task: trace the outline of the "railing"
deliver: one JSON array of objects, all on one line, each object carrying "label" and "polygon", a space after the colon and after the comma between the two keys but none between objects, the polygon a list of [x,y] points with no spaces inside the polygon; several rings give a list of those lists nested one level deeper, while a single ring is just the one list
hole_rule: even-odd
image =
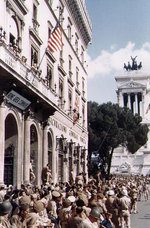
[{"label": "railing", "polygon": [[0,62],[1,66],[5,65],[4,66],[9,68],[9,72],[12,72],[14,77],[18,80],[20,81],[34,91],[34,90],[39,92],[39,96],[44,97],[42,98],[48,100],[46,101],[51,101],[56,104],[57,103],[56,101],[57,97],[55,89],[53,90],[51,90],[47,87],[43,77],[42,76],[42,71],[28,65],[27,64],[27,59],[25,56],[21,56],[21,54],[16,54],[16,53],[13,48],[14,47],[11,47],[4,42],[0,42]]}]

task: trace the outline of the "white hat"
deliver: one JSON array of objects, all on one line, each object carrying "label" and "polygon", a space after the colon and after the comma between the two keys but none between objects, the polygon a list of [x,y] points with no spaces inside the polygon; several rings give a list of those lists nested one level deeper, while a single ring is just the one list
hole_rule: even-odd
[{"label": "white hat", "polygon": [[123,188],[121,189],[126,190],[126,187],[124,186],[121,187]]},{"label": "white hat", "polygon": [[76,201],[76,198],[73,196],[69,196],[68,198],[72,203]]},{"label": "white hat", "polygon": [[112,190],[110,190],[106,193],[110,196],[114,195],[114,191]]},{"label": "white hat", "polygon": [[121,193],[123,196],[127,196],[128,194],[127,190],[125,189],[123,189]]}]

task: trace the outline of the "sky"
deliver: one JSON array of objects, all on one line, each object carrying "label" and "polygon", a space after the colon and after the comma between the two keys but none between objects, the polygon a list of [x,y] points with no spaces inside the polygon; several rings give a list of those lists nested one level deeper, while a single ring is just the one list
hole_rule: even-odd
[{"label": "sky", "polygon": [[117,103],[117,99],[116,92],[117,86],[115,80],[115,75],[117,75],[121,72],[125,71],[124,67],[124,63],[132,63],[131,58],[137,56],[136,60],[138,65],[142,61],[142,71],[150,74],[150,0],[85,0],[87,10],[92,23],[92,44],[89,44],[88,51],[88,101],[94,101],[100,104],[108,102]]}]

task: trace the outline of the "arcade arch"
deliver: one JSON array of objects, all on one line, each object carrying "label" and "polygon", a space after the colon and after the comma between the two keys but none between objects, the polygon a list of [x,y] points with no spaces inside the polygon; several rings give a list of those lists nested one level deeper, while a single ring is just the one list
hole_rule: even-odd
[{"label": "arcade arch", "polygon": [[13,165],[17,163],[18,147],[18,129],[16,120],[13,114],[11,113],[9,114],[8,114],[5,120],[5,145],[4,164],[4,183],[7,185],[12,185],[16,182],[17,178],[17,166]]},{"label": "arcade arch", "polygon": [[[38,167],[37,169],[38,165],[38,137],[37,130],[34,124],[31,124],[30,129],[30,161],[32,164],[32,168],[35,175],[36,179],[38,175]],[[35,178],[35,183],[36,181],[36,180]]]}]

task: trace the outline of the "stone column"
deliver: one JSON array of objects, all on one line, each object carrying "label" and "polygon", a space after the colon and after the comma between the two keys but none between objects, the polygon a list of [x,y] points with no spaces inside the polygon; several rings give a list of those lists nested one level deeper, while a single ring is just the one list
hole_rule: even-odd
[{"label": "stone column", "polygon": [[60,147],[59,142],[59,138],[56,137],[58,136],[54,136],[54,144],[52,150],[52,162],[53,160],[52,165],[52,175],[54,183],[55,183],[57,182],[59,178],[59,173],[58,175],[59,169],[58,171],[59,167],[59,145]]},{"label": "stone column", "polygon": [[77,147],[74,143],[73,148],[73,168],[75,176],[77,175],[77,161],[76,163],[77,159]]},{"label": "stone column", "polygon": [[127,94],[127,106],[129,109],[129,101],[130,103],[129,98],[129,94]]},{"label": "stone column", "polygon": [[87,165],[88,161],[87,163],[88,154],[88,150],[86,148],[85,152],[84,156],[85,154],[84,159],[85,159],[84,162],[85,160],[84,164],[84,168],[86,176],[86,181],[87,181],[86,185],[88,182],[88,163]]},{"label": "stone column", "polygon": [[123,97],[124,99],[123,94],[121,91],[119,94],[119,103],[121,107],[124,107],[124,100]]},{"label": "stone column", "polygon": [[48,161],[48,135],[47,128],[46,126],[43,130],[43,167],[45,167],[47,165]]},{"label": "stone column", "polygon": [[57,165],[55,164],[58,164],[58,158],[57,160],[58,156],[58,151],[56,147],[56,138],[54,138],[54,141],[52,147],[52,171],[51,169],[52,173],[52,178],[54,183],[56,183],[57,179],[57,174],[58,170],[57,169]]},{"label": "stone column", "polygon": [[30,119],[29,117],[25,120],[25,124],[24,128],[25,126],[24,141],[24,183],[26,183],[30,182],[30,171],[29,173],[30,169],[29,171],[30,167]]},{"label": "stone column", "polygon": [[68,179],[68,175],[67,177],[68,171],[68,159],[69,147],[67,142],[65,142],[65,147],[63,151],[63,182],[66,182]]},{"label": "stone column", "polygon": [[42,152],[43,148],[43,127],[39,122],[39,127],[37,133],[38,140],[37,153],[38,153],[36,158],[37,160],[37,164],[36,173],[37,177],[36,178],[36,182],[38,185],[38,186],[40,185],[42,180],[41,180],[42,164],[43,150]]},{"label": "stone column", "polygon": [[3,115],[5,115],[4,111],[5,113],[5,108],[4,104],[1,104],[0,107],[0,159],[1,157],[0,162],[0,183],[4,183],[4,163],[5,147],[5,116]]},{"label": "stone column", "polygon": [[134,114],[138,113],[138,101],[137,94],[135,94],[135,110]]},{"label": "stone column", "polygon": [[129,93],[128,98],[128,106],[130,110],[131,108],[131,95]]},{"label": "stone column", "polygon": [[79,164],[79,173],[81,173],[82,172],[81,167],[81,148],[83,147],[79,146],[79,159],[78,157],[79,161],[78,160]]},{"label": "stone column", "polygon": [[144,110],[145,102],[145,93],[142,93],[141,95],[142,99],[141,104],[141,115],[143,119],[145,116]]},{"label": "stone column", "polygon": [[74,148],[75,146],[73,142],[71,145],[71,154],[72,160],[72,164],[71,165],[73,170],[74,164]]},{"label": "stone column", "polygon": [[73,142],[71,142],[71,152],[72,162],[71,166],[73,171],[73,173],[75,177],[76,180],[76,164],[74,164],[75,158],[74,153],[75,147],[75,143]]}]

